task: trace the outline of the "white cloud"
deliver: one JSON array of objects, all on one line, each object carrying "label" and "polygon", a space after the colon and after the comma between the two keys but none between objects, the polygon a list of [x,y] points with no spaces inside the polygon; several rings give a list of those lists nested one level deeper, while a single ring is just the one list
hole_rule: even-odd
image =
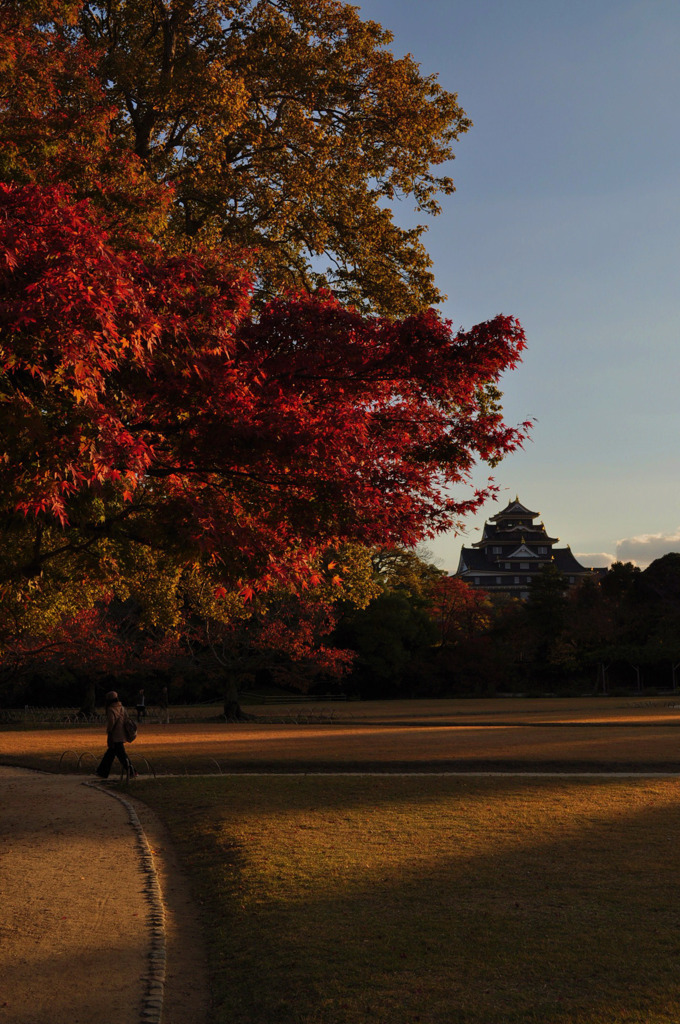
[{"label": "white cloud", "polygon": [[575,556],[580,563],[586,567],[608,568],[613,562],[617,560],[616,556],[607,552],[592,552],[588,553],[576,553]]},{"label": "white cloud", "polygon": [[644,568],[654,560],[668,553],[680,551],[680,527],[673,533],[667,534],[658,533],[654,534],[644,534],[622,539],[617,541],[617,560],[625,562],[630,561]]}]

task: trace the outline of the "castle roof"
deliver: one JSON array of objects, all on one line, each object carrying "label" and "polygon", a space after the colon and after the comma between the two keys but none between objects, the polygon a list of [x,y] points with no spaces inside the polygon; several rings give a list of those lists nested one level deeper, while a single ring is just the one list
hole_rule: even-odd
[{"label": "castle roof", "polygon": [[569,547],[562,549],[553,549],[552,554],[556,568],[561,572],[568,575],[571,574],[591,571],[579,563]]},{"label": "castle roof", "polygon": [[508,504],[504,510],[489,518],[489,522],[495,522],[503,518],[517,517],[534,519],[540,514],[537,512],[533,512],[527,508],[520,502],[518,497]]},{"label": "castle roof", "polygon": [[521,546],[510,554],[501,556],[500,562],[488,558],[484,552],[471,547],[462,547],[457,572],[485,572],[497,575],[514,575],[518,568],[504,569],[502,565],[502,559],[525,560],[534,559],[537,563],[534,568],[540,568],[539,563],[545,564],[552,563],[562,574],[569,575],[588,573],[590,569],[579,563],[569,547],[563,548],[553,548],[548,556],[540,557],[525,546]]},{"label": "castle roof", "polygon": [[521,524],[510,526],[504,525],[498,526],[493,523],[489,522],[484,525],[482,540],[473,543],[473,547],[483,547],[490,543],[499,544],[517,544],[524,538],[525,542],[554,544],[560,539],[556,537],[552,538],[548,536],[543,525]]}]

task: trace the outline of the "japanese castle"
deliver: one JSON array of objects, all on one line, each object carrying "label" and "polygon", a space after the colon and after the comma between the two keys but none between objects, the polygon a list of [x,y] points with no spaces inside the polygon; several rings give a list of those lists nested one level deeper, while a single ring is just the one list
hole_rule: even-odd
[{"label": "japanese castle", "polygon": [[585,576],[598,571],[582,566],[573,555],[569,547],[554,548],[559,539],[549,537],[543,524],[534,522],[540,514],[523,507],[518,497],[504,509],[485,523],[481,540],[468,547],[462,548],[456,576],[473,586],[494,593],[502,592],[526,600],[533,579],[544,567],[552,565],[563,575],[570,586]]}]

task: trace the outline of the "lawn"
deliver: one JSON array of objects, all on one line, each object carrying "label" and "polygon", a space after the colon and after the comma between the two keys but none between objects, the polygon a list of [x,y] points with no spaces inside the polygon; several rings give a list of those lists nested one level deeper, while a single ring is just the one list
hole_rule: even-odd
[{"label": "lawn", "polygon": [[[680,1014],[680,777],[616,777],[615,771],[679,771],[680,709],[670,701],[544,701],[396,702],[339,706],[333,721],[277,722],[271,718],[238,726],[209,722],[143,725],[130,753],[140,768],[157,770],[134,783],[133,791],[166,821],[193,885],[210,952],[214,1024],[562,1024],[678,1024]],[[90,771],[105,747],[102,728],[0,729],[0,762],[65,771]],[[525,776],[479,777],[472,770],[520,768]],[[526,774],[559,769],[573,774],[559,777]],[[340,774],[370,768],[381,775]],[[599,778],[578,773],[599,770]]]},{"label": "lawn", "polygon": [[[130,753],[141,772],[193,774],[239,771],[374,770],[594,770],[640,770],[677,771],[680,767],[680,707],[670,700],[641,701],[608,699],[542,700],[345,702],[332,706],[258,709],[258,721],[234,725],[211,721],[179,722],[168,726],[144,721]],[[102,726],[27,730],[19,727],[0,729],[0,762],[50,770],[76,770],[79,758],[81,770],[91,771],[104,750],[104,732]]]},{"label": "lawn", "polygon": [[215,1024],[450,1024],[678,1024],[680,1010],[680,780],[432,777],[239,777],[147,781],[134,790],[166,820],[193,882],[209,940]]}]

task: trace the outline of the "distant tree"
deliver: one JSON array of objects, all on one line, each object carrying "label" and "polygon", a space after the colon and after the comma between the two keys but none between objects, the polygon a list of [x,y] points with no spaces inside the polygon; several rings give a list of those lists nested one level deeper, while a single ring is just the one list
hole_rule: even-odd
[{"label": "distant tree", "polygon": [[387,591],[403,593],[411,597],[428,602],[445,573],[414,550],[410,550],[400,547],[389,547],[379,546],[371,550],[371,561],[376,582]]},{"label": "distant tree", "polygon": [[544,672],[551,663],[551,656],[564,625],[567,606],[567,593],[568,587],[566,579],[554,565],[549,565],[533,577],[526,605],[526,617],[533,640],[534,653],[533,658],[537,673]]},{"label": "distant tree", "polygon": [[62,698],[68,703],[79,703],[83,713],[93,713],[98,693],[100,701],[104,691],[103,680],[115,679],[118,687],[137,673],[169,667],[177,658],[179,650],[176,638],[170,634],[155,635],[123,621],[111,612],[107,603],[54,619],[51,626],[44,623],[34,614],[31,622],[6,639],[0,654],[0,687],[6,692],[23,692],[30,701],[44,702],[44,687],[50,694],[55,692],[55,680],[61,680]]},{"label": "distant tree", "polygon": [[657,604],[662,603],[667,606],[680,607],[680,553],[669,553],[651,562],[645,570],[636,574],[635,578],[639,593],[644,600],[651,601]]},{"label": "distant tree", "polygon": [[568,592],[562,633],[559,637],[553,654],[554,660],[569,672],[578,675],[594,669],[596,673],[596,687],[603,693],[608,693],[608,672],[614,657],[613,648],[615,609],[611,596],[605,594],[599,579],[593,576],[587,576]]},{"label": "distant tree", "polygon": [[674,660],[668,636],[661,640],[663,630],[659,630],[663,600],[661,582],[666,575],[662,568],[656,579],[654,572],[646,583],[644,573],[632,563],[617,562],[599,579],[588,578],[570,593],[568,611],[563,637],[563,653],[567,662],[566,647],[573,653],[573,666],[597,665],[598,686],[604,693],[608,692],[610,671],[618,685],[630,686],[632,670],[635,689],[639,691],[644,687],[643,671],[651,669],[659,661],[662,645],[672,666]]},{"label": "distant tree", "polygon": [[[366,696],[385,696],[415,692],[418,686],[418,659],[426,657],[436,637],[429,613],[433,589],[444,573],[415,551],[396,546],[363,549],[363,553],[369,560],[373,590],[368,601],[340,604],[338,622],[335,634],[336,643],[354,652],[352,673],[345,686]],[[365,586],[360,593],[369,594]]]},{"label": "distant tree", "polygon": [[473,588],[456,576],[446,576],[437,582],[432,595],[432,612],[439,631],[441,646],[454,645],[471,639],[487,632],[490,627],[492,619],[492,608],[488,593]]},{"label": "distant tree", "polygon": [[353,653],[339,645],[333,634],[340,616],[366,607],[379,590],[370,574],[370,561],[367,550],[353,545],[341,545],[316,557],[309,573],[297,581],[281,581],[263,593],[247,588],[225,589],[221,564],[214,560],[210,566],[196,564],[180,581],[179,599],[183,620],[182,635],[196,663],[209,666],[212,673],[218,667],[225,695],[224,714],[228,720],[237,721],[243,717],[238,694],[264,673],[277,684],[293,690],[307,692],[320,678],[338,680],[351,668]]},{"label": "distant tree", "polygon": [[253,607],[244,607],[236,595],[216,600],[211,591],[206,591],[203,600],[195,602],[188,615],[186,636],[193,658],[198,665],[208,665],[210,673],[219,675],[224,693],[224,716],[229,721],[239,721],[246,717],[240,706],[240,692],[256,685],[257,678],[265,673],[273,682],[290,690],[307,693],[318,677],[341,678],[353,661],[353,653],[330,642],[335,620],[333,607],[316,597],[304,598],[294,593],[281,591],[256,600]]},{"label": "distant tree", "polygon": [[601,585],[603,592],[616,600],[625,599],[632,595],[638,583],[641,572],[640,568],[632,562],[623,563],[618,561],[611,564],[608,570],[601,579]]},{"label": "distant tree", "polygon": [[670,681],[674,691],[678,690],[678,673],[680,669],[680,553],[669,553],[654,561],[640,574],[637,588],[638,606],[646,609],[649,620],[648,629],[648,660],[665,663],[670,670]]},{"label": "distant tree", "polygon": [[490,635],[494,612],[489,596],[486,592],[473,588],[457,577],[447,576],[438,581],[432,593],[430,613],[437,628],[438,640],[435,664],[442,678],[440,683],[443,693],[459,692],[489,693],[494,692],[498,682],[497,663],[499,653]]},{"label": "distant tree", "polygon": [[650,659],[659,665],[666,666],[665,672],[670,673],[665,677],[670,683],[674,692],[678,690],[680,683],[679,677],[680,669],[680,608],[668,608],[659,612],[655,619],[648,641],[650,652]]},{"label": "distant tree", "polygon": [[406,592],[385,590],[366,607],[341,620],[336,633],[336,642],[355,653],[352,677],[350,683],[363,697],[414,696],[422,686],[420,674],[420,658],[432,650],[437,641],[437,630],[423,603]]}]

